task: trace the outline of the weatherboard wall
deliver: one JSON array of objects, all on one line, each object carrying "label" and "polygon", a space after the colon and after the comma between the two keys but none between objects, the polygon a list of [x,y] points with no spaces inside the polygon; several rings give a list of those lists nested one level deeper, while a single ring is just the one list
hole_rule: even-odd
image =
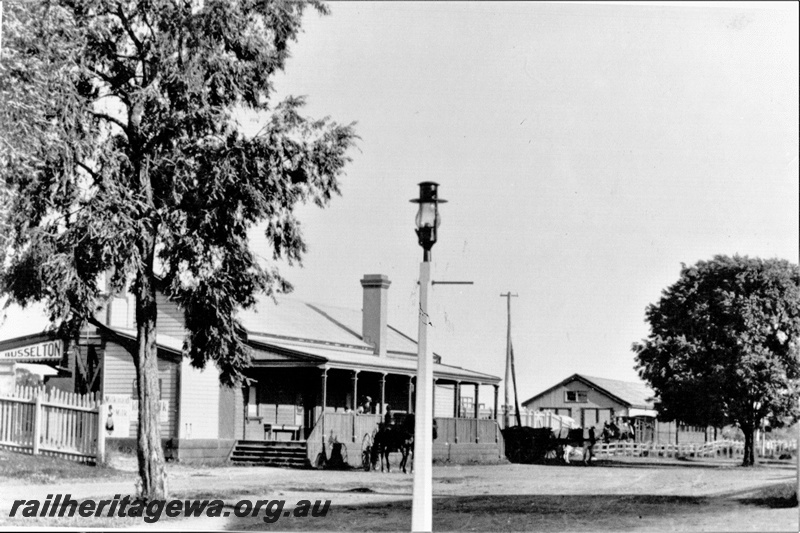
[{"label": "weatherboard wall", "polygon": [[449,384],[437,384],[434,387],[434,417],[453,417],[455,409],[455,385]]},{"label": "weatherboard wall", "polygon": [[180,439],[215,439],[219,437],[219,403],[220,397],[219,372],[214,364],[210,362],[201,370],[192,366],[188,358],[183,358],[181,362],[180,377],[180,425],[178,433]]},{"label": "weatherboard wall", "polygon": [[[127,395],[136,401],[138,394],[135,389],[136,371],[131,354],[122,346],[113,342],[107,342],[104,355],[103,372],[103,395]],[[175,430],[177,410],[177,383],[178,361],[158,356],[158,364],[160,388],[160,400],[166,401],[166,416],[161,419],[160,428],[162,438],[170,438],[175,436]],[[135,437],[137,433],[137,420],[130,420],[131,427],[130,432],[131,437]]]},{"label": "weatherboard wall", "polygon": [[157,321],[157,328],[159,333],[169,336],[182,341],[186,335],[184,316],[183,311],[173,302],[168,299],[161,291],[156,291],[156,300],[158,308]]},{"label": "weatherboard wall", "polygon": [[[628,407],[618,402],[612,398],[578,380],[574,380],[564,385],[548,391],[524,404],[525,407],[531,410],[538,411],[550,409],[559,414],[566,414],[580,423],[587,412],[589,425],[601,425],[607,413],[617,416],[626,416]],[[567,401],[567,391],[580,392],[586,392],[586,402]],[[598,410],[601,410],[598,421]]]}]

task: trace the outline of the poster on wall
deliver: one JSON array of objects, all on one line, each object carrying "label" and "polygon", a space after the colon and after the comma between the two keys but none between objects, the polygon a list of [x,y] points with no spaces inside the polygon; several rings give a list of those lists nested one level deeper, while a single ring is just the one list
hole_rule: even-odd
[{"label": "poster on wall", "polygon": [[106,432],[106,437],[119,438],[126,438],[130,437],[130,431],[132,416],[132,403],[131,395],[119,394],[108,394],[104,396],[104,403],[108,404],[107,411],[102,415],[105,419],[104,425]]},{"label": "poster on wall", "polygon": [[[168,411],[168,400],[159,400],[159,421],[166,420],[167,415]],[[139,415],[139,400],[132,400],[131,413],[131,420],[138,421]]]}]

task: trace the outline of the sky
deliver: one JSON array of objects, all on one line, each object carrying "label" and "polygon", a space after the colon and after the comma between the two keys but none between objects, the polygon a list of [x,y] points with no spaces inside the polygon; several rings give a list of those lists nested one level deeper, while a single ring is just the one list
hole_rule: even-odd
[{"label": "sky", "polygon": [[[305,95],[307,115],[355,124],[360,138],[342,180],[342,193],[324,211],[312,205],[299,209],[308,248],[302,268],[284,266],[282,271],[294,285],[297,299],[360,309],[362,275],[380,273],[389,276],[389,322],[416,338],[420,249],[413,229],[419,181],[438,181],[443,204],[439,241],[433,248],[433,280],[472,281],[473,285],[435,285],[429,295],[433,328],[428,341],[444,362],[504,377],[508,302],[499,295],[511,291],[511,326],[521,402],[577,372],[611,379],[638,380],[631,345],[649,334],[644,312],[679,275],[681,266],[721,254],[798,260],[798,4],[790,2],[757,6],[745,3],[616,5],[470,2],[331,2],[329,17],[308,11],[285,70],[276,80],[276,96]],[[254,232],[254,246],[269,258],[267,246]]]},{"label": "sky", "polygon": [[[798,157],[798,3],[629,4],[470,2],[331,2],[329,17],[309,10],[284,72],[276,78],[276,97],[306,95],[306,115],[355,123],[359,139],[341,181],[342,193],[324,210],[312,205],[298,209],[308,247],[302,267],[283,265],[281,271],[295,286],[294,296],[308,302],[360,309],[364,273],[389,276],[389,323],[416,339],[421,251],[413,229],[419,181],[440,183],[442,226],[433,253],[433,280],[472,281],[473,285],[437,285],[430,290],[431,346],[445,363],[504,377],[508,301],[499,295],[511,291],[511,326],[521,402],[575,373],[621,380],[638,380],[631,344],[648,336],[645,311],[679,275],[681,266],[721,254],[798,260],[800,239]],[[256,230],[252,245],[267,259],[272,254]],[[25,318],[9,316],[2,330],[15,332]],[[260,130],[259,116],[243,116],[244,128]]]}]

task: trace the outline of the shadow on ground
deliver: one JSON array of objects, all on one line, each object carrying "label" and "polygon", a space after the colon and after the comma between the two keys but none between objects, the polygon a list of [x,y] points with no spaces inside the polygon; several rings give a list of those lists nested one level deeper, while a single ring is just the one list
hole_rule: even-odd
[{"label": "shadow on ground", "polygon": [[[696,469],[698,468],[711,469],[760,468],[795,470],[797,466],[791,462],[773,462],[758,464],[752,467],[742,467],[740,462],[728,461],[719,461],[687,458],[683,459],[669,459],[667,460],[655,458],[650,459],[645,458],[635,460],[603,459],[595,459],[590,466],[599,466],[611,468],[688,468]],[[568,467],[587,467],[581,461],[576,462],[572,462],[568,465],[561,465]]]},{"label": "shadow on ground", "polygon": [[[772,509],[796,506],[793,491],[790,498],[785,494],[786,488],[751,492],[748,497],[723,496],[702,497],[652,495],[525,495],[438,497],[434,499],[434,531],[552,531],[693,530],[692,525],[737,511],[748,513],[747,508],[765,508]],[[228,529],[247,530],[303,530],[408,531],[410,527],[411,504],[408,500],[360,505],[336,505],[335,498],[326,517],[283,518],[269,525],[256,517],[238,519],[228,525]]]}]

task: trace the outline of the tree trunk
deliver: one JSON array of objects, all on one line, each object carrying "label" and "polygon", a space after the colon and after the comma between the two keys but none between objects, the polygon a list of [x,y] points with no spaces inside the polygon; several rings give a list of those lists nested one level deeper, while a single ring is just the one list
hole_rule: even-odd
[{"label": "tree trunk", "polygon": [[[137,332],[137,357],[136,363],[139,403],[138,438],[138,462],[141,487],[141,497],[146,500],[165,499],[167,495],[165,464],[161,441],[159,422],[159,380],[156,338],[156,321],[157,311],[155,281],[151,268],[149,272],[139,273],[135,289]],[[152,259],[152,245],[148,253]]]},{"label": "tree trunk", "polygon": [[755,462],[754,457],[754,437],[755,429],[752,427],[747,427],[743,426],[742,429],[745,439],[744,450],[744,454],[742,466],[754,466]]},{"label": "tree trunk", "polygon": [[159,422],[160,392],[157,353],[156,332],[157,307],[154,269],[155,247],[157,236],[157,223],[153,215],[155,211],[152,187],[147,170],[143,162],[149,160],[142,151],[143,141],[140,130],[143,108],[141,101],[135,100],[129,111],[128,137],[131,147],[130,157],[146,207],[142,214],[145,229],[137,246],[141,260],[136,276],[134,291],[136,300],[137,350],[136,365],[138,381],[139,409],[138,434],[138,459],[142,498],[146,500],[165,499],[167,495],[165,464],[161,441]]}]

